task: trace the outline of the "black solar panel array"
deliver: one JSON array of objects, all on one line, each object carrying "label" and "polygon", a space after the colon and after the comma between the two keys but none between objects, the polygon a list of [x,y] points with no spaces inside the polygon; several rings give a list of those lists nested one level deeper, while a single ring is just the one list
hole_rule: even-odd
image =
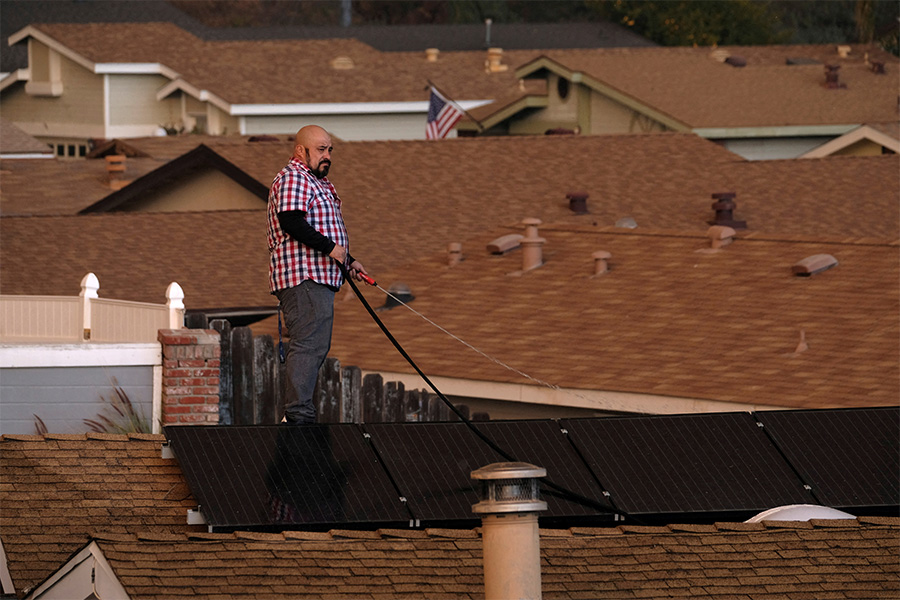
[{"label": "black solar panel array", "polygon": [[757,417],[816,498],[817,503],[835,508],[852,509],[897,506],[900,495],[900,423],[897,410],[880,408],[871,409],[810,411],[785,411],[757,413]]},{"label": "black solar panel array", "polygon": [[[547,468],[542,493],[549,506],[540,519],[564,525],[609,523],[619,511],[641,522],[726,519],[742,520],[766,509],[789,504],[817,504],[864,512],[891,512],[900,507],[900,407],[835,411],[791,411],[476,423],[475,427],[516,460]],[[505,459],[462,423],[226,427],[175,426],[164,429],[190,487],[212,529],[259,529],[468,525],[477,520],[470,508],[480,499],[470,471]]]}]

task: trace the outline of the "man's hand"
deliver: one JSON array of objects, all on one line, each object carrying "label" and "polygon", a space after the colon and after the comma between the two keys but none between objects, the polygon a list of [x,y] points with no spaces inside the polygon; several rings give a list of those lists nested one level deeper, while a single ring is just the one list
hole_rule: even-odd
[{"label": "man's hand", "polygon": [[365,268],[358,260],[354,260],[352,264],[349,266],[349,270],[350,276],[354,277],[358,281],[363,281],[364,279],[363,275],[368,276],[368,273]]}]

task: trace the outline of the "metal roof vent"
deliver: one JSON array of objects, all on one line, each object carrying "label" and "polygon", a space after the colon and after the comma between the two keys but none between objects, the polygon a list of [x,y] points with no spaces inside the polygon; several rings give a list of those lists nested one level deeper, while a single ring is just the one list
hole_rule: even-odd
[{"label": "metal roof vent", "polygon": [[578,191],[573,191],[566,194],[566,196],[569,201],[569,209],[576,214],[588,214],[587,204],[587,200],[589,196],[588,192]]},{"label": "metal roof vent", "polygon": [[411,291],[411,289],[406,283],[396,282],[389,286],[388,295],[385,300],[385,304],[375,310],[379,311],[377,312],[390,310],[398,306],[412,302],[415,298]]},{"label": "metal roof vent", "polygon": [[520,242],[523,248],[523,264],[522,271],[525,272],[540,267],[543,263],[542,247],[546,240],[538,235],[538,226],[543,222],[539,219],[535,218],[526,218],[522,222],[525,227],[526,233]]},{"label": "metal roof vent", "polygon": [[464,260],[462,252],[462,244],[458,242],[453,242],[448,245],[448,266],[452,267],[458,264]]},{"label": "metal roof vent", "polygon": [[733,214],[736,207],[734,200],[736,193],[732,192],[718,192],[710,196],[717,201],[711,205],[715,212],[714,220],[707,222],[711,225],[719,225],[729,227],[736,229],[747,229],[746,221],[741,221],[735,220]]},{"label": "metal roof vent", "polygon": [[609,269],[608,265],[608,261],[612,256],[610,252],[602,250],[593,252],[592,257],[594,260],[594,271],[593,276],[597,277],[607,273]]},{"label": "metal roof vent", "polygon": [[501,255],[516,249],[520,247],[520,243],[524,236],[520,234],[509,234],[495,239],[487,245],[487,251],[492,254]]},{"label": "metal roof vent", "polygon": [[831,269],[839,264],[836,258],[829,254],[816,254],[803,259],[792,266],[792,272],[798,276],[809,276]]},{"label": "metal roof vent", "polygon": [[724,61],[725,64],[728,64],[734,67],[744,67],[747,63],[746,58],[738,55],[729,55]]},{"label": "metal roof vent", "polygon": [[825,80],[824,87],[828,89],[846,89],[846,84],[839,82],[839,75],[840,65],[828,64],[824,65],[825,73]]},{"label": "metal roof vent", "polygon": [[482,533],[485,598],[493,600],[513,600],[522,598],[541,599],[540,538],[538,524],[538,512],[548,509],[546,502],[540,500],[538,479],[546,476],[546,469],[527,463],[517,462],[504,462],[491,464],[471,472],[471,478],[482,482],[480,501],[472,507],[473,512],[482,516]]},{"label": "metal roof vent", "polygon": [[429,48],[425,49],[426,59],[427,62],[433,63],[438,61],[438,57],[440,52],[438,48]]},{"label": "metal roof vent", "polygon": [[615,227],[622,228],[634,229],[638,227],[636,220],[632,217],[628,216],[619,219],[615,224]]},{"label": "metal roof vent", "polygon": [[730,227],[717,225],[709,228],[707,232],[707,236],[710,240],[710,248],[716,250],[723,248],[733,242],[736,231]]}]

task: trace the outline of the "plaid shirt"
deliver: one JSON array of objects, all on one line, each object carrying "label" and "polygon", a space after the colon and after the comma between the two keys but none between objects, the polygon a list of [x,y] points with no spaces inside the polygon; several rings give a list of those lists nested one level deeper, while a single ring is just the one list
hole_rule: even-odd
[{"label": "plaid shirt", "polygon": [[289,164],[275,177],[269,193],[267,208],[267,235],[270,258],[269,278],[271,292],[296,286],[308,279],[337,289],[341,286],[343,279],[339,266],[328,256],[297,241],[282,230],[276,213],[288,211],[304,211],[308,222],[313,228],[343,247],[348,248],[349,241],[341,213],[341,202],[331,182],[326,178],[320,179],[313,175],[305,164],[297,158],[292,158]]}]

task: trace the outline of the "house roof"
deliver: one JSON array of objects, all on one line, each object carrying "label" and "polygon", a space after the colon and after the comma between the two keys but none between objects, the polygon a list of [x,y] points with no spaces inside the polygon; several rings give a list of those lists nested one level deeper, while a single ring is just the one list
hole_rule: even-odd
[{"label": "house roof", "polygon": [[12,123],[6,119],[0,118],[0,158],[4,158],[10,156],[14,156],[20,158],[40,158],[53,157],[53,151],[48,145],[27,134]]},{"label": "house roof", "polygon": [[[518,223],[523,217],[537,217],[548,223],[588,224],[588,229],[613,225],[621,217],[632,216],[641,228],[705,232],[713,215],[711,193],[726,190],[737,192],[736,219],[747,219],[751,232],[781,234],[808,239],[856,237],[894,238],[898,230],[898,156],[829,158],[798,161],[745,161],[716,145],[689,133],[607,136],[547,136],[396,142],[348,142],[337,145],[331,177],[342,197],[354,252],[376,276],[416,257],[441,252],[449,242],[465,242],[499,226]],[[101,296],[143,301],[159,301],[155,294],[174,280],[184,287],[188,309],[274,305],[266,284],[267,261],[262,210],[166,214],[110,213],[78,216],[0,218],[0,288],[4,293],[66,295],[71,274],[93,272],[101,279]],[[113,194],[103,183],[102,161],[52,161],[55,177],[39,176],[38,161],[6,161],[0,211],[5,215],[28,210],[69,215]],[[245,138],[202,138],[212,151],[266,187],[289,158],[291,142],[247,142]],[[192,146],[191,136],[128,141],[153,156],[171,156]],[[587,216],[570,212],[565,194],[574,189],[589,193]],[[141,165],[163,165],[154,158],[129,158],[127,175],[137,177]],[[232,250],[223,252],[223,235]]]},{"label": "house roof", "polygon": [[[643,112],[651,110],[670,120],[674,129],[690,128],[694,130],[775,127],[860,125],[869,122],[897,122],[896,92],[900,79],[900,60],[876,47],[855,45],[847,58],[839,56],[834,45],[802,45],[798,46],[760,46],[709,48],[669,47],[547,51],[540,57],[518,67],[516,73],[521,77],[535,76],[546,68],[570,77],[576,72],[587,85],[613,96]],[[825,86],[824,64],[839,65],[839,81],[846,86],[832,90]],[[877,59],[885,62],[885,74],[874,74],[867,61]],[[721,61],[728,55],[745,59],[746,67],[735,67]],[[812,59],[815,64],[787,64],[796,57]]]},{"label": "house roof", "polygon": [[18,591],[33,587],[63,563],[94,533],[123,534],[153,532],[183,533],[202,531],[202,527],[187,525],[186,510],[197,507],[175,461],[160,456],[164,436],[145,434],[115,435],[90,433],[81,435],[46,434],[42,436],[6,435],[0,437],[0,478],[3,482],[0,529],[11,576]]},{"label": "house roof", "polygon": [[[543,598],[639,598],[658,599],[685,596],[719,599],[741,597],[746,599],[828,597],[832,598],[885,597],[899,593],[897,561],[900,518],[862,518],[853,520],[795,522],[735,523],[594,529],[540,530]],[[282,534],[249,533],[154,536],[104,534],[93,538],[131,599],[181,596],[187,593],[193,597],[274,598],[483,598],[482,540],[476,530],[384,530],[365,532],[335,530],[321,533],[286,532]]]},{"label": "house roof", "polygon": [[[523,233],[522,227],[504,228],[477,235],[463,246],[464,262],[450,268],[444,252],[398,268],[373,273],[384,290],[402,281],[416,298],[410,307],[437,325],[402,307],[379,313],[383,322],[428,376],[478,382],[502,382],[536,388],[563,386],[554,403],[628,412],[657,412],[636,397],[620,397],[615,392],[718,401],[757,407],[812,408],[896,405],[900,392],[900,302],[895,288],[900,269],[897,237],[884,239],[738,233],[736,243],[712,252],[703,233],[547,224],[538,229],[544,243],[544,266],[522,274],[521,250],[502,256],[488,254],[486,245],[507,233]],[[336,302],[335,333],[330,353],[344,363],[379,372],[415,374],[347,290],[345,300]],[[818,253],[834,256],[839,266],[808,278],[792,275],[792,265]],[[611,252],[607,274],[594,278],[593,252]],[[365,297],[374,308],[385,304],[385,292],[364,286]],[[803,339],[809,349],[797,352]],[[445,333],[460,337],[469,348]]]}]

